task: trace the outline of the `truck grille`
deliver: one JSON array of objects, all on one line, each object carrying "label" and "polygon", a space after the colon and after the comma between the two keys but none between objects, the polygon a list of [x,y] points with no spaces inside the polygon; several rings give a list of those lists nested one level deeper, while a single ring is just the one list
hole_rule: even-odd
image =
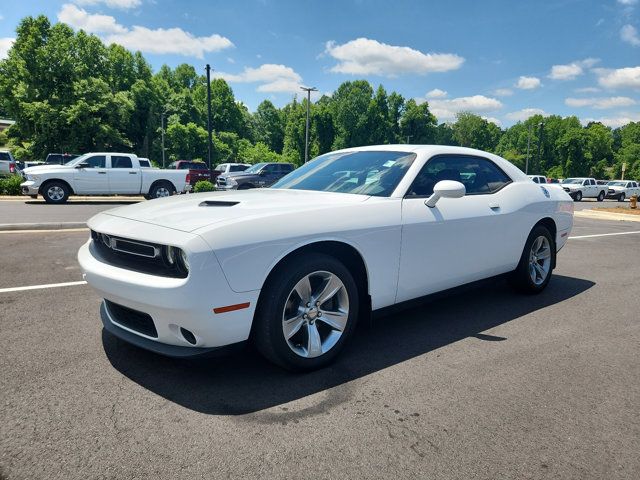
[{"label": "truck grille", "polygon": [[164,245],[128,239],[97,232],[92,230],[91,235],[92,241],[91,246],[93,253],[97,254],[104,262],[118,267],[138,272],[161,276],[179,278],[186,278],[188,273],[178,267],[177,261],[172,265],[167,262],[163,253]]},{"label": "truck grille", "polygon": [[158,336],[157,331],[151,316],[145,313],[137,311],[110,301],[105,299],[105,304],[110,317],[118,324],[149,337],[157,338]]},{"label": "truck grille", "polygon": [[227,183],[225,178],[221,178],[219,176],[216,180],[217,185],[220,186],[226,186],[226,182]]},{"label": "truck grille", "polygon": [[566,187],[563,187],[563,190],[566,192],[570,192],[570,189]]}]

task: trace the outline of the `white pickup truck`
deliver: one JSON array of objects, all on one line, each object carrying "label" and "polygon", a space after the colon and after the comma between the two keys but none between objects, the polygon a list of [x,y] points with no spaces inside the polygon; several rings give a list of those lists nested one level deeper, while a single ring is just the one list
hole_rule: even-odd
[{"label": "white pickup truck", "polygon": [[607,198],[617,199],[620,202],[624,201],[626,198],[630,198],[634,195],[640,196],[640,186],[637,182],[633,181],[625,180],[617,180],[613,181],[609,181],[607,185],[608,189]]},{"label": "white pickup truck", "polygon": [[190,187],[187,171],[165,170],[149,168],[147,163],[133,154],[119,153],[87,153],[63,165],[50,165],[31,167],[23,170],[26,181],[21,184],[23,194],[35,198],[38,194],[42,195],[47,203],[57,204],[65,203],[70,195],[143,195],[149,199],[167,196],[188,191]]},{"label": "white pickup truck", "polygon": [[568,178],[563,181],[560,186],[576,201],[580,201],[584,198],[596,198],[599,202],[603,201],[608,192],[608,185],[599,185],[595,179],[581,177],[579,178]]}]

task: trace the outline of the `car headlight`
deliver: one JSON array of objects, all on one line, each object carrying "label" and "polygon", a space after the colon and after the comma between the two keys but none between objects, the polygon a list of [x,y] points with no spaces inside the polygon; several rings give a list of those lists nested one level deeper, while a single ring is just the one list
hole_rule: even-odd
[{"label": "car headlight", "polygon": [[233,178],[229,177],[228,179],[227,177],[227,184],[230,185],[237,185],[237,183]]},{"label": "car headlight", "polygon": [[186,272],[189,272],[189,263],[187,255],[185,251],[181,249],[177,249],[179,250],[179,264],[182,269]]},{"label": "car headlight", "polygon": [[32,181],[36,181],[40,178],[36,175],[26,175],[27,180]]},{"label": "car headlight", "polygon": [[189,264],[187,255],[185,251],[177,247],[167,246],[164,248],[163,255],[166,263],[171,267],[176,268],[176,267],[186,273],[188,273],[189,269]]}]

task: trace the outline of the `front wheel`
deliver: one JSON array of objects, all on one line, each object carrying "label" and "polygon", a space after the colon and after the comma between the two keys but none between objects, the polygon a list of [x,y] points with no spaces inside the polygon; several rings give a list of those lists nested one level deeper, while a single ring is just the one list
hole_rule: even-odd
[{"label": "front wheel", "polygon": [[555,241],[549,230],[544,225],[537,225],[530,233],[527,240],[519,263],[512,275],[513,284],[516,288],[525,293],[536,294],[541,292],[547,285],[550,280],[555,260],[556,250]]},{"label": "front wheel", "polygon": [[42,194],[46,203],[53,204],[61,204],[66,202],[69,196],[70,192],[69,188],[64,182],[58,181],[51,181],[46,184],[42,189]]},{"label": "front wheel", "polygon": [[578,191],[575,195],[575,201],[576,201],[580,202],[582,199],[582,192]]},{"label": "front wheel", "polygon": [[618,202],[624,202],[625,198],[625,194],[623,193],[621,193],[618,198]]},{"label": "front wheel", "polygon": [[605,197],[605,193],[604,192],[600,192],[600,193],[597,198],[598,203],[603,201]]},{"label": "front wheel", "polygon": [[296,371],[306,371],[320,368],[330,363],[339,353],[353,332],[358,318],[359,295],[356,283],[348,269],[338,259],[322,254],[309,254],[286,263],[279,268],[265,286],[257,309],[252,336],[259,351],[269,360],[289,370]]}]

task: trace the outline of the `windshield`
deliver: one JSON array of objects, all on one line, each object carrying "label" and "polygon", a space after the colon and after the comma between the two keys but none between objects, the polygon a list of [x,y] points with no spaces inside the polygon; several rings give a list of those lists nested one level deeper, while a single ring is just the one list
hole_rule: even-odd
[{"label": "windshield", "polygon": [[73,166],[77,165],[82,162],[92,154],[84,154],[66,163],[65,165],[69,166]]},{"label": "windshield", "polygon": [[612,181],[608,183],[608,185],[613,186],[617,186],[626,187],[627,183],[628,182],[620,181]]},{"label": "windshield", "polygon": [[389,151],[356,151],[354,152],[330,153],[316,158],[290,173],[274,184],[271,188],[292,189],[346,193],[388,197],[393,192],[416,157],[414,153]]},{"label": "windshield", "polygon": [[566,179],[561,183],[566,184],[582,184],[583,180],[584,179],[576,178],[568,178],[570,179]]},{"label": "windshield", "polygon": [[268,164],[263,162],[264,163],[258,163],[253,165],[245,170],[243,171],[246,173],[255,173],[257,172],[263,167]]}]

